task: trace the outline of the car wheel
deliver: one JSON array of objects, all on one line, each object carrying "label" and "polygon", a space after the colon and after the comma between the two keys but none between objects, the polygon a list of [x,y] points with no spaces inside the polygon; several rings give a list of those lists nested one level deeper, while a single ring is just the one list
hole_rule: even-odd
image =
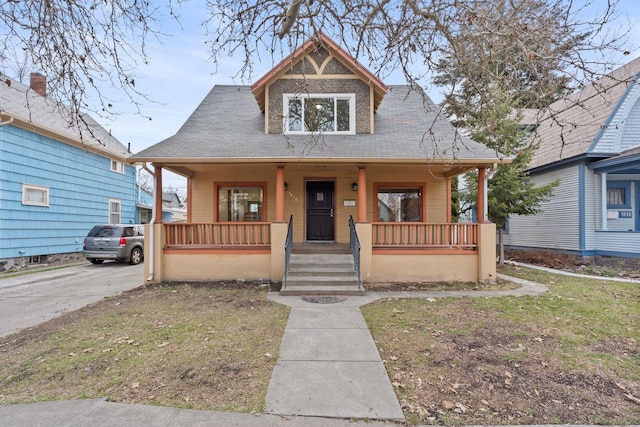
[{"label": "car wheel", "polygon": [[105,261],[101,259],[89,259],[89,261],[93,264],[101,264]]},{"label": "car wheel", "polygon": [[142,261],[143,255],[142,250],[139,248],[135,248],[133,249],[132,249],[129,261],[129,264],[133,265],[137,265],[138,264]]}]

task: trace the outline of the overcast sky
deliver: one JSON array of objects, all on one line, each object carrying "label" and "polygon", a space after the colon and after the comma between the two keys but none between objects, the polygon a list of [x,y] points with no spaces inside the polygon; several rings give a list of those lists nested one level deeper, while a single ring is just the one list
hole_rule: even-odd
[{"label": "overcast sky", "polygon": [[[148,45],[149,65],[140,67],[137,71],[136,86],[142,92],[147,94],[155,102],[147,102],[142,105],[142,112],[153,120],[132,113],[123,108],[124,112],[111,121],[103,123],[125,146],[130,143],[132,152],[138,152],[173,135],[186,120],[214,85],[225,84],[247,84],[232,78],[241,68],[240,60],[229,58],[216,68],[209,58],[208,50],[200,23],[202,19],[200,2],[186,2],[181,10],[182,29],[171,22],[165,22],[165,33],[174,35],[160,42],[150,39]],[[619,60],[627,62],[640,55],[637,49],[640,44],[640,13],[639,0],[621,0],[621,11],[629,15],[630,20],[636,23],[630,37],[632,55]],[[171,174],[164,176],[164,186],[172,185],[183,192],[186,187],[186,180]],[[386,84],[405,84],[400,73],[384,80]],[[263,69],[256,69],[256,79],[269,70],[272,64],[262,64]],[[439,93],[431,91],[430,95],[437,103],[441,98]],[[605,4],[607,0],[593,0],[594,5]]]}]

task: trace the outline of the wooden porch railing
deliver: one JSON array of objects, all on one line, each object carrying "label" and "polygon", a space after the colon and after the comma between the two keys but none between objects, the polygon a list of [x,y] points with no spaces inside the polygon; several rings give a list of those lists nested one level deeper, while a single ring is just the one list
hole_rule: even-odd
[{"label": "wooden porch railing", "polygon": [[213,247],[234,247],[245,248],[270,246],[271,242],[270,222],[221,222],[219,223],[170,223],[164,224],[166,235],[166,247],[210,248]]},{"label": "wooden porch railing", "polygon": [[373,248],[432,249],[456,249],[477,250],[478,240],[478,225],[473,223],[445,223],[439,224],[407,222],[384,222],[372,224],[372,242]]}]

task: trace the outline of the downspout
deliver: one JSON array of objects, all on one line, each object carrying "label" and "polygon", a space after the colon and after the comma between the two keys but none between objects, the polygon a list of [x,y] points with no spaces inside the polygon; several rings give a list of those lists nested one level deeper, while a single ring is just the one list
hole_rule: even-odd
[{"label": "downspout", "polygon": [[153,185],[153,192],[152,217],[150,221],[150,231],[149,240],[150,244],[149,265],[149,276],[147,279],[148,283],[152,281],[154,277],[154,260],[155,256],[154,251],[154,226],[156,219],[156,213],[157,187],[157,181],[155,173],[148,168],[146,163],[142,163],[142,167],[152,176],[154,180]]}]

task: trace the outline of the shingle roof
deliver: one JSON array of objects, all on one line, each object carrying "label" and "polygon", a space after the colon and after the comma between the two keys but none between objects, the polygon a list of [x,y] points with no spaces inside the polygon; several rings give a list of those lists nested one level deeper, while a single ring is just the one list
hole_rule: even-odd
[{"label": "shingle roof", "polygon": [[606,130],[613,115],[640,71],[640,58],[637,58],[606,76],[586,86],[579,91],[552,104],[542,111],[538,119],[539,124],[535,136],[540,144],[529,166],[534,168],[587,153],[601,133]]},{"label": "shingle roof", "polygon": [[127,158],[131,155],[125,146],[121,143],[91,117],[86,114],[82,115],[84,123],[74,123],[68,108],[38,94],[29,87],[0,74],[0,115],[7,118],[12,116],[15,121],[29,124],[42,131],[55,134],[68,141],[87,148],[91,148],[121,158]]},{"label": "shingle roof", "polygon": [[269,134],[264,134],[264,117],[255,102],[249,86],[215,86],[175,135],[132,156],[131,161],[159,162],[166,159],[192,161],[214,161],[218,159],[267,159],[285,161],[295,159],[348,159],[377,160],[401,159],[412,160],[439,159],[450,160],[499,159],[496,152],[457,133],[433,102],[405,86],[390,86],[388,92],[374,117],[375,123],[375,134],[335,135],[320,136]]}]

